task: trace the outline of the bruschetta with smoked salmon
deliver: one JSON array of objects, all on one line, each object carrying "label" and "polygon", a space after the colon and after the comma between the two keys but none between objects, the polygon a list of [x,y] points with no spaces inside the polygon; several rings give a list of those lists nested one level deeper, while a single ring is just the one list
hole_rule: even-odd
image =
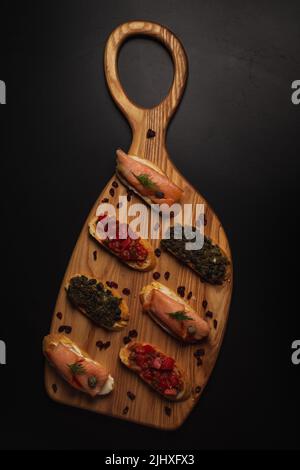
[{"label": "bruschetta with smoked salmon", "polygon": [[208,336],[210,332],[210,326],[188,303],[169,288],[158,282],[155,281],[150,284],[145,286],[140,293],[140,300],[142,304],[143,311],[149,315],[157,324],[177,339],[185,343],[195,343],[202,340]]},{"label": "bruschetta with smoked salmon", "polygon": [[89,355],[78,347],[76,343],[63,334],[50,334],[43,339],[43,352],[50,365],[54,367],[57,372],[75,389],[87,394],[93,398],[100,395],[107,395],[114,389],[114,379],[101,364],[91,359]]},{"label": "bruschetta with smoked salmon", "polygon": [[[103,247],[133,269],[141,271],[148,271],[154,268],[156,263],[156,259],[154,254],[154,250],[148,240],[139,237],[129,229],[128,224],[122,223],[112,217],[108,217],[107,214],[102,214],[94,216],[89,223],[89,231],[91,236]],[[113,226],[113,230],[109,229]]]},{"label": "bruschetta with smoked salmon", "polygon": [[177,202],[182,198],[184,191],[170,180],[164,172],[159,167],[143,158],[137,156],[129,155],[120,149],[116,151],[117,157],[117,164],[116,173],[121,182],[145,200],[149,204],[166,204],[169,206]]},{"label": "bruschetta with smoked salmon", "polygon": [[191,387],[183,371],[172,357],[165,354],[152,345],[147,343],[131,342],[120,350],[119,356],[123,364],[138,375],[139,377],[157,392],[167,399],[174,401],[179,401],[187,399],[190,395],[191,391]]}]

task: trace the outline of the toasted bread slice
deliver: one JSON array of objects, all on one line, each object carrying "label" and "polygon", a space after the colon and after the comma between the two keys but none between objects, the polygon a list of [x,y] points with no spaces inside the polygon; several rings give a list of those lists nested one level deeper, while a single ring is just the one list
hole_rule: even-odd
[{"label": "toasted bread slice", "polygon": [[136,270],[143,271],[147,271],[151,270],[155,267],[156,263],[156,259],[153,248],[149,241],[145,239],[140,239],[140,242],[147,251],[148,255],[146,259],[143,263],[138,263],[134,261],[126,261],[121,258],[114,252],[110,250],[97,234],[96,228],[98,220],[97,216],[94,216],[90,221],[88,225],[89,227],[89,232],[92,237],[102,246],[108,251],[119,259],[131,268]]},{"label": "toasted bread slice", "polygon": [[[119,356],[122,363],[127,367],[134,372],[146,383],[158,393],[168,400],[173,401],[183,401],[190,397],[192,387],[185,374],[182,368],[179,367],[175,361],[174,371],[180,376],[183,383],[183,389],[175,396],[167,396],[159,390],[149,381],[140,375],[138,367],[134,365],[130,364],[130,358],[131,348],[137,345],[144,346],[150,343],[145,343],[131,342],[125,346],[120,349]],[[167,356],[154,345],[150,345],[159,353]]]},{"label": "toasted bread slice", "polygon": [[[195,343],[201,341],[209,335],[210,331],[210,326],[183,298],[179,297],[176,293],[166,286],[154,280],[151,284],[144,286],[140,293],[140,300],[144,311],[163,329],[178,340],[187,343]],[[177,312],[184,314],[178,319],[172,317],[172,312]],[[152,303],[155,294],[156,306]]]},{"label": "toasted bread slice", "polygon": [[[109,287],[103,282],[97,279],[95,279],[98,285],[99,283],[103,284],[105,290],[111,292],[113,296],[122,299],[119,307],[121,312],[121,316],[119,320],[114,323],[112,327],[109,327],[102,324],[94,319],[87,313],[86,309],[81,306],[77,305],[70,298],[70,300],[75,306],[78,310],[99,326],[111,331],[119,331],[126,327],[128,323],[129,319],[129,311],[128,306],[125,300],[121,296],[118,290]],[[65,287],[68,295],[69,288],[71,279],[83,276],[82,274],[75,274],[67,283]],[[89,277],[84,275],[85,278],[90,279]]]}]

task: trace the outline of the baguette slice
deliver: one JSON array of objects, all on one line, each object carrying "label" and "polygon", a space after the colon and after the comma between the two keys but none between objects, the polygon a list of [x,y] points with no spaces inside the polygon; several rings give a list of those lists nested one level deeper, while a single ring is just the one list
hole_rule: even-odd
[{"label": "baguette slice", "polygon": [[103,247],[108,251],[119,259],[131,268],[136,270],[143,271],[147,271],[151,270],[155,267],[156,263],[156,259],[153,248],[147,239],[142,239],[139,240],[143,247],[147,250],[148,254],[147,258],[141,263],[133,261],[127,261],[118,256],[118,254],[110,250],[97,234],[96,227],[97,227],[98,217],[94,216],[90,221],[88,225],[89,227],[89,232],[92,237]]},{"label": "baguette slice", "polygon": [[195,343],[201,341],[209,335],[210,331],[210,326],[187,302],[166,286],[154,280],[151,284],[144,286],[140,293],[140,300],[143,307],[143,311],[147,313],[158,325],[178,340],[187,343]]},{"label": "baguette slice", "polygon": [[89,281],[94,278],[89,278],[86,276],[80,274],[76,274],[68,281],[65,287],[68,296],[75,307],[92,321],[99,326],[111,331],[119,331],[126,327],[128,323],[129,319],[129,311],[128,306],[125,300],[121,296],[118,290],[109,287],[103,282],[96,279],[95,280],[97,284],[101,283],[104,287],[105,291],[110,291],[113,295],[115,297],[122,299],[119,306],[121,313],[120,319],[118,320],[110,327],[102,324],[101,321],[98,321],[91,316],[83,306],[78,304],[71,299],[68,294],[71,280],[75,278],[83,278]]},{"label": "baguette slice", "polygon": [[151,382],[141,375],[141,371],[139,367],[131,361],[130,356],[132,350],[136,347],[140,347],[149,346],[155,349],[155,352],[166,358],[170,358],[166,354],[160,351],[156,346],[145,343],[132,342],[120,349],[119,356],[122,363],[127,367],[134,372],[146,383],[158,393],[168,400],[173,401],[183,401],[190,397],[192,387],[185,374],[182,368],[177,365],[175,360],[171,358],[175,363],[173,371],[180,377],[180,379],[183,383],[183,387],[176,396],[167,395],[154,386]]},{"label": "baguette slice", "polygon": [[95,361],[73,341],[63,334],[50,334],[43,339],[43,352],[50,365],[55,368],[60,375],[74,388],[94,398],[100,395],[105,395],[111,392],[114,387],[114,380],[112,377],[101,364]]}]

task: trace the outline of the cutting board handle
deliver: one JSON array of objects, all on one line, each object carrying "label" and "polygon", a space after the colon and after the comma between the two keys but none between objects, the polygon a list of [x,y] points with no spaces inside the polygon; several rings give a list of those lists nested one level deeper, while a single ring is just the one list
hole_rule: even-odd
[{"label": "cutting board handle", "polygon": [[[156,146],[158,150],[164,148],[165,134],[168,124],[180,101],[186,84],[188,67],[186,54],[180,42],[176,36],[163,26],[155,23],[143,21],[132,21],[120,25],[112,32],[107,40],[104,57],[104,64],[105,74],[109,90],[116,103],[128,120],[131,126],[133,134],[133,139],[130,151],[145,157],[147,146],[143,143],[149,129],[154,130],[155,136]],[[141,107],[129,99],[120,82],[118,71],[118,53],[123,42],[128,38],[137,35],[144,35],[149,36],[163,43],[169,51],[173,60],[174,70],[174,75],[172,84],[168,93],[161,103],[149,109]]]}]

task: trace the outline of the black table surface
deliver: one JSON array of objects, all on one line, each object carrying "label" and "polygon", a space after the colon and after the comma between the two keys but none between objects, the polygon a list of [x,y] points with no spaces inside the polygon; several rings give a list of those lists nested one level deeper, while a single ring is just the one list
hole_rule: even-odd
[{"label": "black table surface", "polygon": [[[65,449],[166,449],[290,448],[299,446],[299,367],[291,365],[291,342],[300,337],[299,312],[291,303],[298,293],[292,268],[296,266],[297,242],[296,228],[300,145],[299,131],[300,107],[291,103],[291,82],[300,78],[300,3],[296,1],[239,1],[159,0],[69,1],[45,2],[24,2],[2,5],[0,60],[0,77],[7,85],[7,104],[0,107],[1,162],[2,266],[0,337],[7,344],[7,365],[0,367],[1,448]],[[177,167],[211,204],[222,220],[232,248],[235,275],[233,296],[227,332],[217,364],[200,402],[180,429],[168,433],[55,404],[44,392],[41,340],[48,331],[57,293],[71,253],[87,214],[102,188],[114,171],[114,152],[117,147],[128,149],[131,139],[130,128],[108,94],[103,73],[103,50],[108,34],[119,24],[133,19],[144,19],[165,24],[181,39],[189,59],[189,80],[183,100],[169,128],[167,142],[170,155]],[[172,80],[172,62],[167,52],[157,43],[145,38],[135,38],[124,44],[119,60],[120,76],[129,96],[145,106],[156,104],[165,95]]]}]

